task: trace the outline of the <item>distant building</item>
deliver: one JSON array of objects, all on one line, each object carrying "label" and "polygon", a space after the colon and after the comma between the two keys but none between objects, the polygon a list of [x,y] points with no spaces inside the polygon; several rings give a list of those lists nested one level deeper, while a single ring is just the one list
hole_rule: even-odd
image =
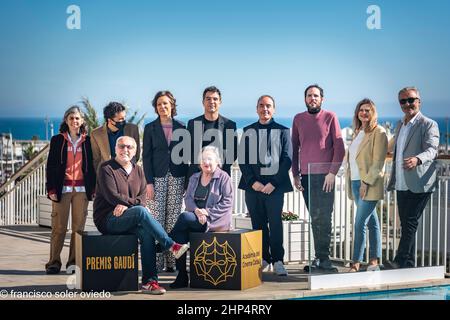
[{"label": "distant building", "polygon": [[0,133],[0,184],[3,183],[23,166],[32,156],[34,152],[38,152],[45,147],[48,142],[40,140],[14,140],[11,133]]}]

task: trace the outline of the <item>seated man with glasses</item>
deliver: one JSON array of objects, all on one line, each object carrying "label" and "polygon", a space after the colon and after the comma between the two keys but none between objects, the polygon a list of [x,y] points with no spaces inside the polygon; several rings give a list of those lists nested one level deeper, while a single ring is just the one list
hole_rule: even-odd
[{"label": "seated man with glasses", "polygon": [[391,175],[387,190],[391,191],[396,190],[398,210],[401,224],[401,237],[396,256],[392,262],[386,260],[385,265],[391,268],[407,268],[415,266],[415,236],[420,218],[435,188],[436,182],[436,163],[435,159],[438,153],[439,139],[439,130],[436,122],[424,116],[420,111],[421,103],[419,90],[414,87],[407,87],[400,90],[398,97],[401,109],[405,116],[399,123],[395,131],[395,136],[393,140],[393,162]]},{"label": "seated man with glasses", "polygon": [[[169,235],[175,240],[180,243],[189,243],[189,232],[202,232],[227,231],[231,229],[233,194],[231,179],[229,175],[220,168],[221,164],[221,160],[218,148],[211,146],[204,147],[199,160],[201,171],[193,174],[190,178],[185,197],[186,212],[182,212]],[[176,267],[179,272],[175,281],[169,286],[173,289],[187,287],[189,284],[189,279],[186,268],[186,253],[176,261]]]},{"label": "seated man with glasses", "polygon": [[177,259],[185,253],[189,246],[177,243],[169,237],[163,228],[152,216],[146,207],[146,181],[143,169],[131,161],[136,152],[136,142],[132,137],[122,136],[117,139],[115,149],[115,158],[102,163],[98,171],[96,191],[96,196],[94,202],[94,222],[99,231],[103,234],[119,235],[124,234],[134,234],[139,238],[142,267],[142,290],[152,294],[162,294],[167,291],[159,286],[156,265],[156,252],[155,239],[163,249],[172,252]]}]

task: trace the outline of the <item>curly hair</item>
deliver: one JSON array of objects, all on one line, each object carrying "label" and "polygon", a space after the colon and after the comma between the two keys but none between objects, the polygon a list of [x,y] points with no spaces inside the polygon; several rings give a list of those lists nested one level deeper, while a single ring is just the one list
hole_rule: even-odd
[{"label": "curly hair", "polygon": [[112,119],[118,113],[124,111],[126,111],[126,107],[122,104],[117,102],[111,102],[106,106],[104,107],[103,112],[104,118],[107,123],[108,118],[109,119]]}]

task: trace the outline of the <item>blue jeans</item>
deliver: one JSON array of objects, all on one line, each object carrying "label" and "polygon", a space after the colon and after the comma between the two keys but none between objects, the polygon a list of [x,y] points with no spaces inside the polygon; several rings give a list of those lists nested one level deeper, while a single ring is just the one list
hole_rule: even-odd
[{"label": "blue jeans", "polygon": [[[203,225],[199,222],[197,216],[192,212],[183,212],[178,218],[170,234],[170,235],[177,243],[184,244],[189,242],[189,236],[190,232],[205,232],[207,227],[206,223]],[[185,252],[180,258],[176,260],[176,267],[180,274],[187,274],[186,263],[187,261]]]},{"label": "blue jeans", "polygon": [[369,233],[369,242],[370,246],[369,251],[369,259],[381,258],[381,237],[380,226],[376,210],[375,209],[378,201],[368,201],[360,199],[360,191],[361,181],[359,180],[352,181],[352,191],[357,208],[354,232],[354,245],[353,262],[362,262],[366,243],[366,226],[368,227]]},{"label": "blue jeans", "polygon": [[108,234],[118,235],[123,234],[133,234],[137,236],[140,242],[140,247],[142,267],[142,283],[144,284],[152,280],[158,280],[156,265],[156,255],[155,240],[159,242],[163,250],[168,250],[175,242],[170,238],[162,227],[152,216],[147,209],[141,206],[136,206],[125,210],[121,216],[117,217],[111,213],[108,217],[106,227]]}]

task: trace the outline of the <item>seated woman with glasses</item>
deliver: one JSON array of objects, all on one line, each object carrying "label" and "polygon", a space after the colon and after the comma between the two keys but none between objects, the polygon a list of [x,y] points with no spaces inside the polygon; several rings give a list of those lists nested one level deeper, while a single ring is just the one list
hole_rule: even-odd
[{"label": "seated woman with glasses", "polygon": [[[173,229],[170,233],[170,237],[179,243],[184,244],[189,242],[189,232],[227,231],[231,229],[231,225],[233,194],[231,179],[226,172],[221,169],[221,161],[218,149],[212,146],[208,146],[203,149],[199,160],[200,164],[201,172],[196,173],[191,176],[185,197],[185,201],[186,211],[180,215]],[[189,284],[189,279],[186,268],[186,253],[176,261],[176,267],[179,272],[176,279],[170,286],[172,289],[187,287]]]}]

